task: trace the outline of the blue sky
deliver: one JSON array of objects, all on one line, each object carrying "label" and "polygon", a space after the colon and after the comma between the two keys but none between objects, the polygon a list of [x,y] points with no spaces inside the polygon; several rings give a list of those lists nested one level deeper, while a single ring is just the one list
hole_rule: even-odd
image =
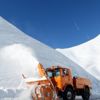
[{"label": "blue sky", "polygon": [[97,36],[100,32],[100,0],[0,0],[0,15],[9,21],[23,31],[34,38],[54,48],[68,48],[85,42]]}]

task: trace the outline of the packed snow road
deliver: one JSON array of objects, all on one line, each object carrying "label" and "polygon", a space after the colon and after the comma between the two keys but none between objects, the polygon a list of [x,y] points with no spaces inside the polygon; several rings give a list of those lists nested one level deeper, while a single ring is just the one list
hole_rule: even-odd
[{"label": "packed snow road", "polygon": [[[100,100],[100,94],[94,94],[96,95],[92,95],[90,98],[90,100]],[[83,100],[82,97],[76,97],[76,99],[74,100]],[[62,100],[64,99],[59,99]]]},{"label": "packed snow road", "polygon": [[[100,97],[91,97],[90,100],[100,100]],[[84,100],[80,97],[78,98],[74,99],[76,100]]]},{"label": "packed snow road", "polygon": [[[12,97],[11,98],[7,97],[9,98],[5,97],[4,98],[0,98],[0,100],[31,100],[31,98],[29,97],[25,97],[24,99],[20,98]],[[90,98],[90,100],[100,100],[100,95],[92,95]],[[80,97],[76,97],[76,99],[74,100],[84,100]],[[59,100],[64,100],[62,98]]]},{"label": "packed snow road", "polygon": [[[19,99],[13,98],[0,98],[0,100],[17,100]],[[100,100],[100,97],[94,97],[89,100]],[[82,100],[82,98],[77,98],[74,100]],[[62,99],[61,99],[59,100],[64,100]]]},{"label": "packed snow road", "polygon": [[[31,95],[30,90],[24,89],[26,90],[14,89],[0,89],[0,100],[32,100],[31,97]],[[100,100],[100,93],[95,93],[94,95],[94,92],[92,96],[91,94],[90,100]],[[79,97],[78,95],[75,100],[82,100],[81,96]],[[62,100],[64,99],[59,99]]]},{"label": "packed snow road", "polygon": [[[100,100],[100,96],[98,97],[93,96],[89,99],[92,100]],[[78,97],[74,100],[84,100],[80,97]],[[59,99],[62,100],[64,99]]]}]

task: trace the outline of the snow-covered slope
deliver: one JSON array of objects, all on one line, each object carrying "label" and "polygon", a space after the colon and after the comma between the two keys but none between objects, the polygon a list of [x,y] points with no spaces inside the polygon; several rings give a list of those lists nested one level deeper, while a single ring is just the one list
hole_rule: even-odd
[{"label": "snow-covered slope", "polygon": [[100,35],[97,36],[97,37],[89,41],[78,46],[77,46],[70,48],[66,49],[68,48],[62,49],[57,49],[57,51],[61,52],[63,54],[68,57],[75,62],[81,66],[87,71],[95,77],[100,80]]},{"label": "snow-covered slope", "polygon": [[99,89],[95,87],[99,87],[99,81],[97,80],[89,74],[82,68],[77,64],[75,63],[67,57],[66,57],[60,53],[44,44],[28,36],[11,24],[5,20],[1,17],[0,18],[0,87],[3,88],[21,88],[25,85],[21,84],[23,83],[22,76],[22,74],[26,75],[28,77],[36,77],[38,76],[37,65],[38,63],[42,63],[43,64],[45,68],[50,66],[53,65],[57,65],[68,66],[72,69],[73,73],[82,76],[87,77],[92,80],[94,89],[99,91]]}]

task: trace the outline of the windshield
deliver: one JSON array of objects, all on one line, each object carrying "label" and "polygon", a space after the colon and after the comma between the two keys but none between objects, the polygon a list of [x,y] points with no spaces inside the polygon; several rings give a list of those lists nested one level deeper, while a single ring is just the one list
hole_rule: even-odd
[{"label": "windshield", "polygon": [[54,70],[47,71],[48,78],[49,77],[55,77],[60,75],[60,70],[58,69]]}]

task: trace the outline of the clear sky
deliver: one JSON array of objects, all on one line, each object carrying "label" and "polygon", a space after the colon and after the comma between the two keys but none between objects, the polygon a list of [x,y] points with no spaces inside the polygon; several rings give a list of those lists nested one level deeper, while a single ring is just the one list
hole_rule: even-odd
[{"label": "clear sky", "polygon": [[23,31],[34,38],[54,48],[66,48],[74,46],[87,41],[97,36],[100,32],[100,0],[0,0],[0,15],[9,21]]}]

